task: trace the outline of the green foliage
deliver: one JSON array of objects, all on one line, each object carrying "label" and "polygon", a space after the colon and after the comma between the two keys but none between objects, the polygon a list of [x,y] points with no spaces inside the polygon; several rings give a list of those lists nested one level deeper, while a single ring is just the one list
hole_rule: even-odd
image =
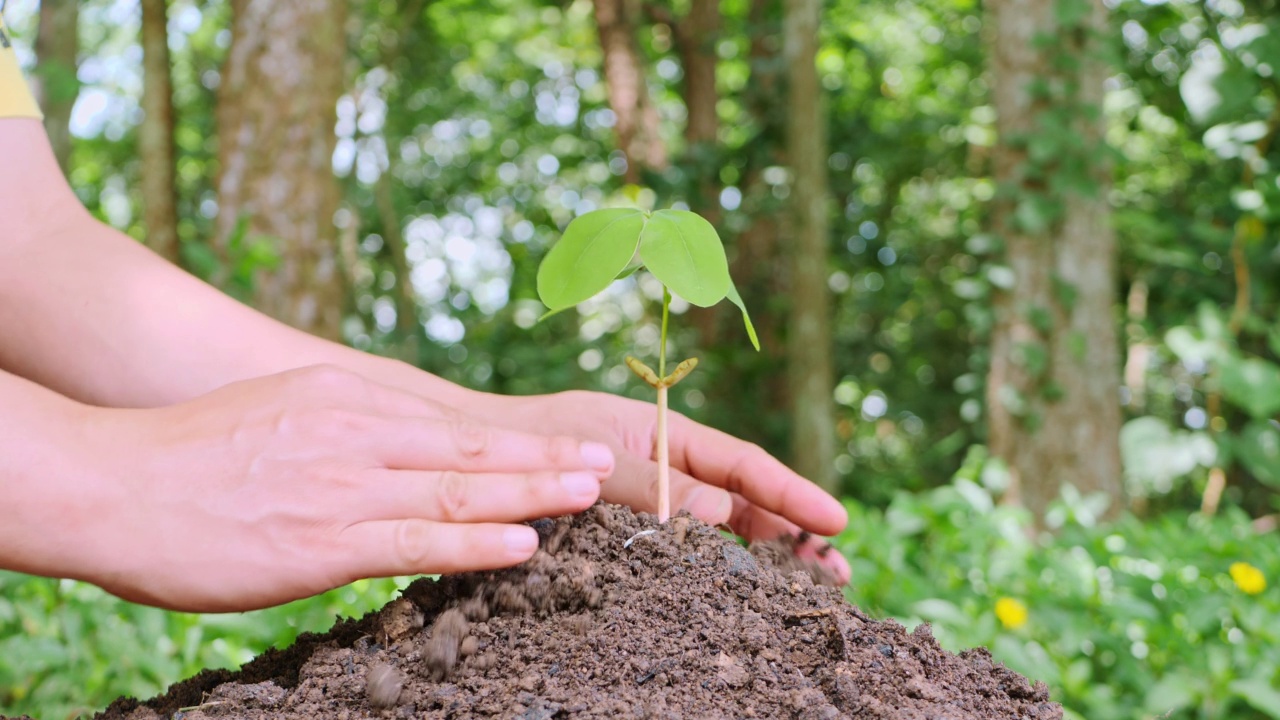
[{"label": "green foliage", "polygon": [[[1054,534],[1036,534],[1024,512],[995,505],[990,489],[1001,475],[989,465],[983,466],[980,449],[951,484],[920,495],[899,494],[884,511],[849,501],[850,529],[835,542],[854,566],[850,600],[879,615],[896,617],[909,626],[928,621],[942,644],[952,650],[985,645],[1008,666],[1050,685],[1052,696],[1077,720],[1232,718],[1238,720],[1280,718],[1274,689],[1280,686],[1280,567],[1280,547],[1256,535],[1247,516],[1235,510],[1215,519],[1175,512],[1150,521],[1127,516],[1112,524],[1098,525],[1087,499],[1066,495],[1050,515],[1060,525]],[[1240,561],[1254,566],[1269,585],[1260,592],[1245,579],[1233,580],[1231,567]],[[1001,600],[1026,609],[1025,624],[1014,613],[996,613]]]},{"label": "green foliage", "polygon": [[713,226],[702,217],[687,211],[665,210],[654,213],[646,224],[641,236],[640,256],[648,270],[672,291],[695,305],[708,308],[724,299],[732,285],[724,248]]},{"label": "green foliage", "polygon": [[592,212],[575,219],[566,229],[562,238],[547,255],[539,268],[537,280],[539,296],[552,313],[580,304],[603,290],[628,269],[632,272],[641,268],[639,264],[628,267],[636,253],[647,220],[643,211],[627,209],[611,209]]},{"label": "green foliage", "polygon": [[361,581],[313,598],[262,611],[227,615],[200,615],[168,612],[124,602],[90,585],[0,572],[0,714],[27,715],[38,718],[70,718],[99,711],[119,696],[149,697],[205,668],[235,668],[270,647],[286,647],[301,633],[327,631],[336,616],[358,617],[384,605],[408,580]]},{"label": "green foliage", "polygon": [[[538,270],[537,284],[539,296],[552,314],[584,302],[605,289],[616,279],[626,278],[641,268],[646,269],[670,291],[695,305],[709,308],[727,297],[741,309],[744,323],[754,346],[759,350],[759,342],[745,306],[730,277],[724,247],[716,230],[708,221],[691,211],[663,210],[652,213],[629,209],[609,209],[591,212],[574,219],[566,229],[563,237],[548,253]],[[664,319],[670,300],[664,292]],[[667,328],[664,320],[662,340],[664,350]]]},{"label": "green foliage", "polygon": [[1280,365],[1258,358],[1244,358],[1228,354],[1221,361],[1221,383],[1225,397],[1243,409],[1253,418],[1267,418],[1280,411]]}]

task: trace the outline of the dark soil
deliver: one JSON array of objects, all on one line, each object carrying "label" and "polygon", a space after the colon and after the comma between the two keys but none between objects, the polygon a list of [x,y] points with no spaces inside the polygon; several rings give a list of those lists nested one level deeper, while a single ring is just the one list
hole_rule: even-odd
[{"label": "dark soil", "polygon": [[598,505],[580,516],[535,522],[544,542],[534,559],[515,569],[418,581],[382,610],[357,621],[341,621],[325,635],[305,635],[290,649],[269,651],[237,672],[205,671],[149,702],[121,698],[97,717],[113,720],[182,720],[268,718],[516,718],[527,720],[574,718],[891,718],[895,720],[1062,720],[1062,708],[1049,701],[1047,690],[998,664],[982,648],[955,655],[940,649],[925,625],[910,634],[896,622],[876,622],[846,602],[838,589],[816,584],[809,573],[777,571],[775,562],[795,570],[787,543],[746,550],[705,525],[683,516],[662,527],[651,516],[610,505]]}]

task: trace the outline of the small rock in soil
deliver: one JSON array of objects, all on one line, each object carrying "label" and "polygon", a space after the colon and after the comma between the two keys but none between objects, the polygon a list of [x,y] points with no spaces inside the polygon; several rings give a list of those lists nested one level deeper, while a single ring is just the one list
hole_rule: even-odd
[{"label": "small rock in soil", "polygon": [[376,709],[387,709],[394,708],[398,703],[404,688],[406,677],[401,671],[387,664],[379,664],[372,667],[368,673],[366,683],[366,692],[369,704]]},{"label": "small rock in soil", "polygon": [[457,663],[462,643],[468,632],[469,624],[461,610],[451,609],[440,614],[431,628],[431,635],[424,653],[424,658],[430,677],[436,680],[444,679],[453,669]]}]

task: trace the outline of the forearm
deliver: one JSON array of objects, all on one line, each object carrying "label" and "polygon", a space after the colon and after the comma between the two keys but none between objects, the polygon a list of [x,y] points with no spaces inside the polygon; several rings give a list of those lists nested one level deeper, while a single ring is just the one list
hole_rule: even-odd
[{"label": "forearm", "polygon": [[[26,243],[7,266],[22,269],[7,275],[0,287],[0,365],[85,402],[118,407],[147,407],[182,401],[235,381],[314,364],[335,364],[378,379],[410,375],[399,364],[300,332],[250,309],[169,264],[129,238],[89,218],[67,222]],[[416,391],[448,404],[464,403],[468,391],[424,373],[416,373]]]},{"label": "forearm", "polygon": [[167,263],[133,240],[91,218],[64,182],[38,120],[0,119],[0,213],[0,366],[86,403],[118,407],[158,406],[185,400],[235,381],[314,364],[334,364],[453,406],[474,405],[479,395],[405,365],[311,336],[264,316]]}]

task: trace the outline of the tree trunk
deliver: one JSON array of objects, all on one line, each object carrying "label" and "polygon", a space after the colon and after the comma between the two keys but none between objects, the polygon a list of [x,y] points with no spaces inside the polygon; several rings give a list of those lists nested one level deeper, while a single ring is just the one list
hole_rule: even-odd
[{"label": "tree trunk", "polygon": [[167,41],[167,0],[142,0],[143,90],[142,106],[144,115],[139,131],[143,216],[147,245],[163,257],[176,264],[180,263],[179,251],[173,104],[169,49]]},{"label": "tree trunk", "polygon": [[1039,517],[1067,483],[1084,493],[1100,491],[1112,498],[1111,510],[1121,508],[1122,486],[1118,441],[1121,418],[1118,397],[1120,365],[1115,317],[1115,242],[1106,201],[1107,169],[1100,160],[1103,137],[1101,109],[1106,68],[1094,60],[1101,50],[1091,46],[1105,36],[1106,11],[1101,0],[1084,0],[1065,6],[1058,0],[994,0],[990,3],[992,75],[999,141],[992,156],[997,187],[1011,189],[993,208],[992,225],[1004,244],[1012,284],[997,293],[987,398],[991,451],[1008,465],[1011,483],[1005,501],[1023,504]]},{"label": "tree trunk", "polygon": [[687,115],[684,135],[689,166],[696,174],[694,193],[689,199],[691,209],[702,214],[715,225],[719,222],[720,213],[716,154],[719,127],[718,108],[719,95],[716,87],[717,53],[716,46],[720,38],[721,17],[719,0],[693,0],[687,16],[675,27],[683,68],[682,93]]},{"label": "tree trunk", "polygon": [[792,219],[789,257],[791,305],[788,332],[788,364],[792,414],[792,450],[797,471],[831,492],[836,489],[832,351],[830,298],[827,288],[830,202],[827,179],[827,156],[824,102],[816,65],[822,7],[822,0],[785,0],[784,49],[789,81],[787,144],[788,159],[794,175],[790,196]]},{"label": "tree trunk", "polygon": [[615,113],[615,128],[619,147],[628,163],[624,178],[628,183],[640,184],[645,170],[661,170],[667,166],[667,151],[659,132],[660,119],[649,95],[644,64],[636,39],[636,18],[629,0],[594,0],[595,15],[603,59],[603,71],[606,82],[610,109]]},{"label": "tree trunk", "polygon": [[246,244],[269,243],[279,260],[275,267],[258,269],[254,277],[254,299],[257,307],[294,326],[330,338],[340,337],[343,285],[338,266],[337,232],[333,220],[341,193],[331,165],[335,142],[336,103],[342,91],[346,4],[340,0],[302,1],[233,0],[232,40],[222,74],[217,116],[220,168],[217,183],[219,204],[215,235],[224,255],[231,255],[234,240]]},{"label": "tree trunk", "polygon": [[383,237],[396,279],[394,299],[397,314],[396,323],[397,332],[407,344],[406,351],[410,354],[416,354],[416,339],[420,332],[417,296],[412,284],[411,273],[406,253],[406,245],[401,226],[401,221],[396,209],[393,195],[395,182],[390,162],[377,181],[374,192]]},{"label": "tree trunk", "polygon": [[64,173],[68,172],[71,150],[71,138],[69,128],[70,115],[78,95],[78,31],[79,3],[69,0],[46,0],[40,3],[40,16],[35,48],[38,63],[35,75],[35,95],[44,115],[44,124],[56,158]]}]

